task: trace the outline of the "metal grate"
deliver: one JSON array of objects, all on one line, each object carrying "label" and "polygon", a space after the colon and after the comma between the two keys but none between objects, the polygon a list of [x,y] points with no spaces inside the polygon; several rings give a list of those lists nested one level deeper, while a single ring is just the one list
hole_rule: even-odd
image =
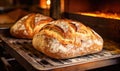
[{"label": "metal grate", "polygon": [[48,70],[58,68],[70,66],[80,64],[91,62],[96,61],[108,59],[113,58],[120,57],[120,52],[119,45],[118,45],[115,43],[111,41],[106,40],[104,44],[104,48],[101,52],[94,54],[92,54],[84,56],[80,56],[75,58],[67,59],[59,59],[61,60],[51,58],[47,56],[33,48],[32,43],[32,41],[30,40],[18,39],[9,37],[1,36],[1,38],[7,45],[8,43],[9,48],[12,48],[17,53],[23,57],[23,59],[24,59],[28,62],[34,67],[40,70]]}]

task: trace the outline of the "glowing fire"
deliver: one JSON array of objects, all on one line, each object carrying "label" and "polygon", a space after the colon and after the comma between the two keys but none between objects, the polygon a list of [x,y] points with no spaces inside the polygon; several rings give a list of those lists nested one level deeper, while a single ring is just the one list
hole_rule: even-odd
[{"label": "glowing fire", "polygon": [[40,7],[44,9],[49,9],[50,8],[51,0],[40,0]]},{"label": "glowing fire", "polygon": [[120,14],[113,13],[115,14],[109,13],[102,13],[98,12],[100,13],[80,13],[78,14],[84,15],[96,17],[100,17],[107,18],[116,19],[120,20]]},{"label": "glowing fire", "polygon": [[47,5],[50,5],[52,3],[50,2],[52,1],[48,0],[46,2]]}]

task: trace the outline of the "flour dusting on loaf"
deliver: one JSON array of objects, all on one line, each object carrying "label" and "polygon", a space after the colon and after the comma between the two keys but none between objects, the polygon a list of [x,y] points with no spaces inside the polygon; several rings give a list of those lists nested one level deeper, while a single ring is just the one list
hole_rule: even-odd
[{"label": "flour dusting on loaf", "polygon": [[36,35],[37,31],[38,33],[39,31],[43,26],[47,24],[51,21],[53,20],[53,19],[47,16],[37,13],[31,13],[23,17],[19,20],[10,28],[10,32],[12,36],[19,38],[30,39],[32,39],[35,33]]},{"label": "flour dusting on loaf", "polygon": [[95,32],[95,31],[88,27],[87,27],[80,22],[69,20],[63,19],[59,19],[61,20],[56,20],[51,22],[43,27],[42,28],[33,38],[32,43],[34,48],[50,57],[58,59],[63,59],[72,58],[74,57],[81,56],[89,54],[96,53],[101,51],[103,47],[103,41],[102,37]]}]

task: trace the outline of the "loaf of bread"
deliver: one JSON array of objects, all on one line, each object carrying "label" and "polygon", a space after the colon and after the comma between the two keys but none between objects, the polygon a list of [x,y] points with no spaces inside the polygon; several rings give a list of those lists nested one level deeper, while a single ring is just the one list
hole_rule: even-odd
[{"label": "loaf of bread", "polygon": [[59,19],[61,20],[56,20],[51,22],[43,27],[40,31],[39,33],[35,34],[34,38],[33,36],[32,44],[34,48],[48,56],[53,58],[60,59],[64,59],[71,58],[79,56],[81,56],[89,54],[96,53],[101,51],[103,47],[103,41],[102,37],[95,32],[95,31],[88,27],[87,27],[80,22],[64,19]]},{"label": "loaf of bread", "polygon": [[32,13],[30,14],[29,14],[25,16],[19,20],[10,28],[10,32],[12,36],[19,38],[32,39],[35,33],[36,35],[37,31],[38,33],[39,31],[43,26],[47,24],[51,21],[52,21],[52,18],[49,17],[41,14],[36,13],[38,14]]}]

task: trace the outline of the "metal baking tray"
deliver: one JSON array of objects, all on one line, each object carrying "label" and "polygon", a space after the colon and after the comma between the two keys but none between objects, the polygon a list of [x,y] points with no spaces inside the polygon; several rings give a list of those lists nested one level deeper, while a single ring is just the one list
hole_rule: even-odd
[{"label": "metal baking tray", "polygon": [[0,30],[3,29],[8,29],[14,24],[12,23],[3,23],[5,24],[0,24]]},{"label": "metal baking tray", "polygon": [[75,65],[87,63],[97,61],[110,59],[120,57],[120,51],[119,46],[118,44],[113,42],[113,41],[108,40],[104,40],[104,47],[102,51],[98,53],[86,55],[85,56],[81,56],[73,58],[67,59],[54,59],[47,56],[33,48],[32,43],[32,41],[31,40],[23,39],[18,39],[13,37],[9,35],[5,35],[1,34],[0,37],[4,43],[5,50],[6,49],[7,49],[9,53],[15,57],[16,59],[17,60],[27,68],[29,67],[30,68],[28,69],[33,68],[37,70],[50,70],[58,68],[66,67]]}]

